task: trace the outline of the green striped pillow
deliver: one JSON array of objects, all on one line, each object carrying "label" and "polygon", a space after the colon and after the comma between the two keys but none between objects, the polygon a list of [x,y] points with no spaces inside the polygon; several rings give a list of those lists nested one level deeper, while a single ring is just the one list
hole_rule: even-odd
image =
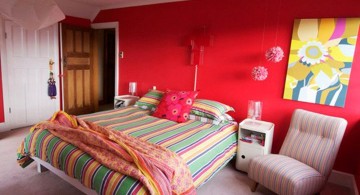
[{"label": "green striped pillow", "polygon": [[227,105],[216,101],[203,99],[196,99],[193,105],[191,112],[191,114],[197,115],[203,117],[204,117],[215,120],[224,121],[225,119],[224,114],[230,111],[234,111],[235,110],[231,107]]},{"label": "green striped pillow", "polygon": [[135,103],[135,106],[140,108],[143,109],[147,110],[154,111],[159,103],[163,96],[164,92],[156,90],[151,90],[148,92]]}]

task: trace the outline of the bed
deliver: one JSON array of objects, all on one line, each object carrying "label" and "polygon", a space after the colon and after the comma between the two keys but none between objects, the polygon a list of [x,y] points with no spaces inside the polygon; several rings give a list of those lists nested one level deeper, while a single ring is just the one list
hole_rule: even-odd
[{"label": "bed", "polygon": [[[225,122],[217,125],[196,120],[189,120],[183,123],[177,123],[172,121],[151,116],[148,111],[132,106],[123,108],[85,115],[78,117],[86,121],[89,121],[101,126],[113,129],[164,147],[178,154],[186,163],[191,173],[193,181],[195,187],[198,188],[205,183],[234,157],[237,145],[237,123]],[[45,130],[35,137],[34,133],[30,133],[24,140],[23,148],[25,152],[33,144],[36,148],[36,155],[23,164],[26,166],[34,160],[48,167],[50,166],[63,171],[66,175],[79,181],[84,187],[95,190],[97,194],[148,194],[147,190],[141,182],[129,176],[126,176],[107,168],[99,163],[90,156],[71,144],[62,140]],[[23,157],[19,153],[18,158]]]}]

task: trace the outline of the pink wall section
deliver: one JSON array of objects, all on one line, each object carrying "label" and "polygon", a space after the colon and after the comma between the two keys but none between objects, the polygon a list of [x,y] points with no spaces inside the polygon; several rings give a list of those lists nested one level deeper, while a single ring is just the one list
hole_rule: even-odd
[{"label": "pink wall section", "polygon": [[[120,60],[120,78],[119,89],[120,93],[127,93],[128,81],[138,81],[141,96],[154,85],[161,89],[192,90],[193,85],[194,67],[189,65],[189,47],[183,44],[184,38],[196,29],[206,25],[210,33],[214,35],[214,45],[205,49],[204,65],[199,67],[198,83],[199,97],[221,101],[234,107],[236,111],[232,115],[239,121],[246,117],[247,105],[248,100],[254,99],[263,101],[263,120],[275,122],[275,131],[273,149],[274,154],[278,152],[285,136],[289,125],[292,112],[297,108],[301,108],[316,112],[342,117],[348,120],[349,124],[335,164],[335,169],[355,174],[359,161],[354,159],[355,152],[360,150],[358,143],[360,136],[360,108],[359,104],[360,92],[360,42],[357,47],[347,96],[345,108],[340,108],[286,100],[282,98],[294,18],[360,17],[359,9],[360,1],[350,0],[341,1],[337,0],[320,0],[315,2],[311,0],[297,0],[293,1],[275,0],[258,0],[250,1],[228,0],[195,0],[189,1],[129,8],[106,10],[99,13],[94,22],[119,21],[120,50],[124,52],[125,58]],[[282,46],[286,57],[278,64],[266,62],[263,55],[267,49],[276,45]],[[267,66],[269,71],[269,78],[263,82],[258,82],[251,79],[250,73],[253,67],[261,64]]]},{"label": "pink wall section", "polygon": [[2,68],[1,63],[1,56],[0,58],[0,123],[4,122],[5,121],[4,110],[3,95],[2,80],[2,75],[1,68],[2,70],[1,66]]}]

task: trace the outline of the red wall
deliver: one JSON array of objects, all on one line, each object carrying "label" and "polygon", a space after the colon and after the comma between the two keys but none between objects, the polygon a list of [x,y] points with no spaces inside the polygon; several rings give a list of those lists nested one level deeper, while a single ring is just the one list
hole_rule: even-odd
[{"label": "red wall", "polygon": [[91,21],[88,19],[75,17],[69,16],[66,15],[65,19],[60,22],[61,23],[67,24],[70,25],[85,27],[87,28],[91,26]]},{"label": "red wall", "polygon": [[[120,50],[124,52],[125,58],[120,60],[120,78],[119,89],[120,93],[127,93],[129,81],[137,81],[141,95],[154,85],[161,89],[173,89],[192,90],[193,85],[194,67],[189,65],[189,47],[183,44],[184,38],[196,29],[206,25],[210,33],[214,35],[214,45],[205,49],[204,65],[199,67],[198,83],[199,97],[221,101],[234,107],[236,111],[233,116],[239,121],[246,117],[248,99],[263,100],[263,120],[275,122],[275,131],[273,148],[272,152],[277,153],[281,146],[289,125],[292,112],[297,108],[301,108],[321,113],[342,117],[348,120],[348,126],[335,165],[335,169],[353,174],[359,175],[358,166],[360,162],[354,156],[358,156],[360,132],[360,107],[358,103],[360,96],[360,57],[359,42],[356,52],[347,95],[345,108],[332,107],[286,100],[282,98],[294,18],[360,17],[360,1],[354,0],[300,0],[287,1],[281,0],[256,0],[250,1],[228,0],[193,0],[190,1],[101,11],[94,22],[119,21]],[[278,64],[266,62],[263,55],[267,49],[276,45],[282,46],[286,57]],[[252,68],[261,64],[267,66],[269,71],[269,78],[263,82],[252,81],[250,74]]]},{"label": "red wall", "polygon": [[356,182],[357,186],[357,189],[360,189],[360,176],[359,175],[360,173],[358,173],[355,177]]}]

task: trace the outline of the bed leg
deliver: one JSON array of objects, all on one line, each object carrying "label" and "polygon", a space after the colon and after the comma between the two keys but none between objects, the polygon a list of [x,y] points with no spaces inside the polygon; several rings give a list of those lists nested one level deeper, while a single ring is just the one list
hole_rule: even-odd
[{"label": "bed leg", "polygon": [[250,186],[252,192],[255,192],[258,186],[258,183],[252,180]]},{"label": "bed leg", "polygon": [[37,163],[37,172],[40,173],[47,171],[48,169],[43,166],[38,162]]}]

